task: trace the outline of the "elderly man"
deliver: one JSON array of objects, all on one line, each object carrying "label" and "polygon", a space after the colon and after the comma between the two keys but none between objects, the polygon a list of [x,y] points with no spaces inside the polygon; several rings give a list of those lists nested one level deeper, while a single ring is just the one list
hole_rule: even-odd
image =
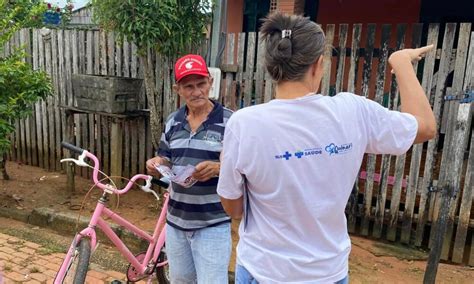
[{"label": "elderly man", "polygon": [[191,54],[178,59],[175,65],[175,75],[176,83],[173,87],[174,91],[184,100],[185,105],[170,115],[167,119],[161,139],[157,156],[147,161],[147,169],[150,174],[160,175],[156,169],[157,165],[165,165],[177,169],[191,165],[196,167],[193,176],[198,182],[189,188],[185,188],[178,184],[173,182],[171,188],[166,230],[166,245],[172,283],[227,283],[228,266],[231,252],[231,234],[230,219],[223,209],[216,191],[220,166],[219,156],[221,152],[225,126],[232,112],[217,102],[209,99],[209,94],[213,80],[210,75],[204,59],[200,56]]}]

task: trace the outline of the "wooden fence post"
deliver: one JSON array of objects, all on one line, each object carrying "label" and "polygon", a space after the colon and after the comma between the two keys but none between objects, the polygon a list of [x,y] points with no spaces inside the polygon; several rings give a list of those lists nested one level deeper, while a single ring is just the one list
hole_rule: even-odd
[{"label": "wooden fence post", "polygon": [[[73,112],[69,110],[65,110],[66,118],[66,142],[73,144],[74,144],[74,114]],[[75,192],[75,183],[74,179],[75,171],[75,164],[71,162],[68,162],[66,167],[67,181],[67,191],[72,194]],[[67,151],[66,157],[70,158],[72,155],[70,151]]]},{"label": "wooden fence post", "polygon": [[425,272],[423,282],[425,284],[430,284],[435,283],[438,266],[441,255],[442,247],[446,231],[449,211],[449,207],[456,193],[455,189],[451,186],[447,186],[441,190],[441,207],[438,219],[436,223],[434,231],[433,244],[428,258],[426,271]]},{"label": "wooden fence post", "polygon": [[[110,148],[111,152],[110,161],[111,161],[110,168],[110,172],[111,176],[116,177],[122,177],[123,159],[123,153],[122,149],[123,141],[123,123],[121,119],[113,118],[111,120],[111,139]],[[112,178],[117,188],[121,188],[123,183],[121,178]]]}]

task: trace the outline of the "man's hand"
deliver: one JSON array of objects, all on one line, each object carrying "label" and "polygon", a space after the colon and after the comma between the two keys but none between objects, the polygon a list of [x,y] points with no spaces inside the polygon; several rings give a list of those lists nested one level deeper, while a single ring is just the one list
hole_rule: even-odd
[{"label": "man's hand", "polygon": [[156,166],[161,165],[165,165],[169,166],[169,162],[165,158],[158,156],[157,156],[146,161],[146,168],[148,173],[155,176],[161,176],[161,175],[156,168]]},{"label": "man's hand", "polygon": [[220,163],[218,162],[208,161],[204,161],[195,166],[196,170],[193,175],[193,178],[197,179],[199,181],[204,182],[210,179],[210,178],[218,176],[220,169]]}]

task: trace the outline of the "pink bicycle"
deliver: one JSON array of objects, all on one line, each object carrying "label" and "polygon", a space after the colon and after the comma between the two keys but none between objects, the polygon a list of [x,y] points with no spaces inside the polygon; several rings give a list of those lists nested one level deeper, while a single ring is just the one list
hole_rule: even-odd
[{"label": "pink bicycle", "polygon": [[[92,176],[94,184],[103,191],[90,220],[88,227],[79,232],[74,238],[54,280],[54,284],[65,283],[84,283],[88,269],[91,254],[95,249],[97,244],[96,233],[96,228],[100,228],[121,253],[130,263],[126,276],[129,282],[135,282],[147,277],[150,283],[154,272],[159,283],[169,283],[169,277],[165,247],[165,221],[169,197],[168,192],[164,194],[164,201],[161,212],[152,235],[140,229],[113,211],[106,207],[109,194],[124,194],[140,179],[145,180],[145,185],[139,187],[144,191],[151,193],[158,199],[158,195],[150,188],[152,182],[167,189],[168,183],[162,180],[158,180],[148,175],[139,174],[132,177],[124,189],[117,189],[113,184],[105,184],[98,180],[99,168],[99,159],[92,153],[63,141],[62,146],[80,155],[77,159],[70,158],[61,160],[61,162],[71,161],[80,166],[92,167],[83,160],[87,158],[93,161],[93,172]],[[149,245],[146,251],[134,256],[130,250],[116,234],[102,217],[109,218],[119,225],[132,232],[137,236],[147,241]]]}]

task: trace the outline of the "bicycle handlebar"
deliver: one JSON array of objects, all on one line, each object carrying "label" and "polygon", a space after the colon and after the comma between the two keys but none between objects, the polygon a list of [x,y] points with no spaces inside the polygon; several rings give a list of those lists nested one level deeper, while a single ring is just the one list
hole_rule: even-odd
[{"label": "bicycle handlebar", "polygon": [[105,184],[101,183],[98,179],[99,169],[99,161],[97,157],[93,154],[81,148],[66,142],[62,142],[61,146],[74,152],[80,154],[79,159],[62,159],[61,162],[66,161],[72,161],[76,163],[76,165],[83,166],[89,166],[84,161],[85,156],[90,159],[94,162],[93,171],[92,177],[95,184],[104,191],[109,193],[122,194],[126,193],[138,179],[142,179],[146,181],[145,185],[140,187],[143,191],[147,192],[151,192],[159,199],[154,191],[150,190],[151,182],[162,187],[168,188],[169,184],[165,181],[151,177],[153,176],[138,174],[132,177],[125,187],[122,189],[118,189],[113,187],[109,184]]},{"label": "bicycle handlebar", "polygon": [[62,147],[67,149],[80,155],[84,152],[84,149],[81,148],[64,141],[60,143]]},{"label": "bicycle handlebar", "polygon": [[168,188],[169,184],[169,183],[161,179],[160,179],[153,177],[151,181],[151,183],[152,183],[161,187]]}]

